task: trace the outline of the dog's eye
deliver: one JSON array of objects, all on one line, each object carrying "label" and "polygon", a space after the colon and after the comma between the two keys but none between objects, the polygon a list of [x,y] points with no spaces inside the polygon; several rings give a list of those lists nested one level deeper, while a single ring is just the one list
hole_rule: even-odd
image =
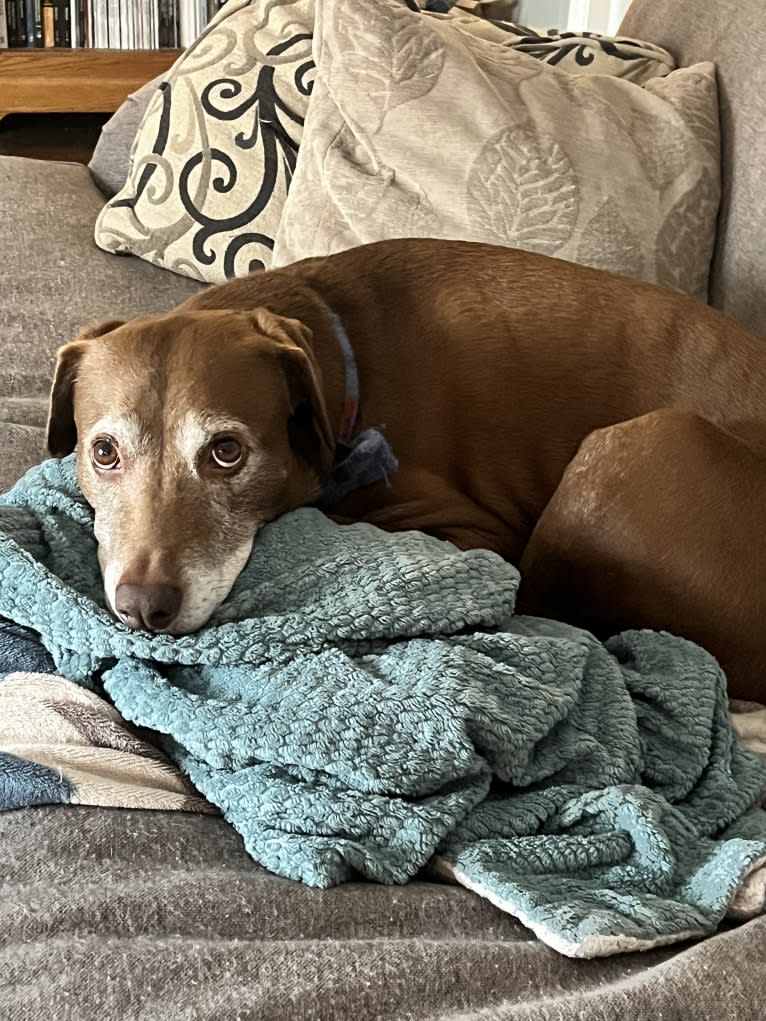
[{"label": "dog's eye", "polygon": [[93,442],[91,449],[91,455],[94,465],[100,470],[112,470],[120,466],[120,461],[119,452],[115,443],[111,440],[107,438],[101,438]]},{"label": "dog's eye", "polygon": [[241,443],[235,438],[227,436],[215,440],[211,448],[210,458],[216,466],[226,469],[231,469],[239,466],[243,459],[244,455],[244,450]]}]

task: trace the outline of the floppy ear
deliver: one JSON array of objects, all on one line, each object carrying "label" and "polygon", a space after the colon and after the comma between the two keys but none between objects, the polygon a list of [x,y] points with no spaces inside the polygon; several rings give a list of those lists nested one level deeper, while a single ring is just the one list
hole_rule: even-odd
[{"label": "floppy ear", "polygon": [[110,320],[98,325],[88,326],[82,329],[75,340],[61,347],[57,353],[57,360],[50,397],[47,431],[47,445],[49,453],[54,457],[62,457],[72,452],[76,447],[77,434],[74,416],[74,389],[79,363],[88,341],[107,333],[123,324],[121,320]]},{"label": "floppy ear", "polygon": [[332,464],[335,450],[335,435],[330,423],[321,382],[321,373],[311,347],[311,330],[298,320],[275,315],[262,307],[252,312],[257,330],[278,342],[276,353],[283,367],[290,397],[291,420],[289,426],[291,443],[298,454],[315,467],[320,474]]}]

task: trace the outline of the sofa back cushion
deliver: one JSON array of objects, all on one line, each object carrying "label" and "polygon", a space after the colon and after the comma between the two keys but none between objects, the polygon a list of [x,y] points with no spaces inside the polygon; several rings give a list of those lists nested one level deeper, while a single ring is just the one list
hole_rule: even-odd
[{"label": "sofa back cushion", "polygon": [[634,0],[619,30],[627,34],[636,34],[668,48],[682,65],[709,60],[716,63],[720,98],[722,175],[721,208],[710,282],[711,303],[766,337],[766,186],[763,169],[766,164],[766,59],[766,29],[762,0],[686,0],[682,3],[665,0]]}]

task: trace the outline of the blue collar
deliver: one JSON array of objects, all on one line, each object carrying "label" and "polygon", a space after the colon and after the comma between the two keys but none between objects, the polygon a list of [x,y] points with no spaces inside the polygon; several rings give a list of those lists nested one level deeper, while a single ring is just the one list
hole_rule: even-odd
[{"label": "blue collar", "polygon": [[378,429],[372,428],[356,431],[360,398],[359,375],[351,343],[340,317],[331,312],[331,320],[337,340],[343,355],[346,379],[343,418],[336,446],[334,465],[324,482],[318,503],[320,507],[329,509],[350,493],[360,488],[381,481],[389,485],[391,476],[398,470],[398,462],[387,440]]},{"label": "blue collar", "polygon": [[353,438],[358,416],[360,395],[359,375],[353,350],[350,340],[340,317],[336,313],[331,313],[331,319],[337,340],[343,356],[345,369],[345,394],[343,416],[338,442],[345,445],[350,444]]}]

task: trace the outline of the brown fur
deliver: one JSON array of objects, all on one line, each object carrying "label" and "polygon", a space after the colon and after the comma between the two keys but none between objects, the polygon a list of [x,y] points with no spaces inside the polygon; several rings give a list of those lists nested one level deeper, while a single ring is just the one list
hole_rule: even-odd
[{"label": "brown fur", "polygon": [[[737,651],[741,637],[760,631],[764,582],[755,558],[732,559],[746,549],[760,550],[766,414],[766,343],[709,307],[674,292],[530,253],[470,243],[402,239],[370,245],[324,259],[313,259],[209,288],[166,316],[130,322],[95,344],[78,342],[74,413],[78,437],[103,410],[120,403],[142,408],[149,432],[170,428],[170,407],[235,408],[285,477],[273,491],[257,477],[241,496],[243,506],[259,505],[258,515],[236,509],[230,519],[248,527],[316,496],[321,442],[302,449],[286,426],[291,413],[308,400],[315,426],[324,413],[336,433],[343,407],[344,367],[328,312],[339,314],[353,345],[361,381],[361,426],[382,426],[402,466],[391,487],[371,486],[335,508],[338,520],[365,520],[389,529],[420,528],[465,547],[486,546],[528,569],[520,608],[586,622],[602,630],[649,624],[696,637],[726,661],[734,694],[766,697],[763,656],[755,664]],[[178,557],[202,542],[216,519],[201,504],[195,485],[164,492],[160,465],[152,499],[171,509],[178,528]],[[305,375],[288,387],[285,365],[272,357],[280,316],[304,324],[318,399]],[[55,397],[72,371],[73,348],[63,349],[51,420],[54,451],[64,452],[74,435],[66,401]],[[83,489],[97,510],[103,485],[83,476]],[[152,517],[152,542],[162,547],[165,511]],[[272,325],[234,315],[268,308]],[[658,598],[664,578],[673,578],[674,598]],[[657,429],[657,409],[675,410]],[[731,590],[756,594],[731,603]]]}]

